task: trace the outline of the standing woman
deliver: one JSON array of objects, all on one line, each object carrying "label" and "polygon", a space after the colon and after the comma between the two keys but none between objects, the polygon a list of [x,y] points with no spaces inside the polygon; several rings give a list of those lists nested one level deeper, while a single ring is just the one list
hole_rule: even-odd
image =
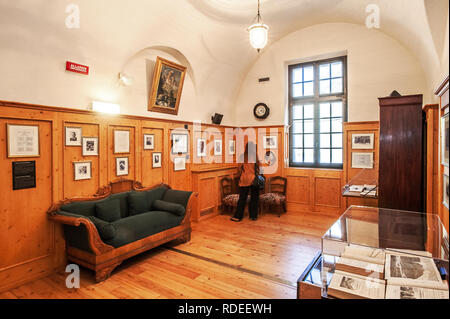
[{"label": "standing woman", "polygon": [[239,185],[239,198],[235,214],[230,220],[238,222],[243,219],[244,211],[249,192],[250,192],[249,214],[251,220],[256,220],[258,212],[259,188],[260,187],[252,185],[256,175],[259,173],[259,165],[256,153],[256,144],[252,142],[248,142],[245,148],[245,151],[241,160],[238,169],[240,174]]}]

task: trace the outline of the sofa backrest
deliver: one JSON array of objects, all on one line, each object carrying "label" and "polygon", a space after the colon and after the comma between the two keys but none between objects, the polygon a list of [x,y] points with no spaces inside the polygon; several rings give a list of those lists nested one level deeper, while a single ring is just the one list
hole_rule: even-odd
[{"label": "sofa backrest", "polygon": [[[135,191],[126,191],[128,192],[116,193],[111,195],[106,198],[100,200],[86,201],[80,201],[74,202],[61,206],[60,210],[64,211],[85,216],[96,216],[96,205],[97,203],[115,199],[119,199],[120,205],[121,218],[129,217],[129,210],[128,197],[130,193],[137,192]],[[162,199],[163,195],[167,191],[167,187],[161,186],[150,190],[142,191],[147,193],[151,196],[153,200]]]}]

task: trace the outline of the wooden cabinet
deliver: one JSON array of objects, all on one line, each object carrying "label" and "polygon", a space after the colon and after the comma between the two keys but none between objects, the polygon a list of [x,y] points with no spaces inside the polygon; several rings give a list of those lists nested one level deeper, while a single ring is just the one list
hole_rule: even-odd
[{"label": "wooden cabinet", "polygon": [[425,192],[424,183],[425,179],[424,136],[425,117],[422,108],[422,95],[411,95],[405,96],[379,98],[380,110],[379,159],[379,207],[420,212],[424,212],[425,203],[424,196]]}]

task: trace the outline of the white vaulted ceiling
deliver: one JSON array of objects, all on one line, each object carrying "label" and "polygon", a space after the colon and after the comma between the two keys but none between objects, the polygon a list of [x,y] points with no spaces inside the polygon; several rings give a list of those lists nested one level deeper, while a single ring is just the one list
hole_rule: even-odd
[{"label": "white vaulted ceiling", "polygon": [[[228,110],[232,110],[244,78],[259,56],[249,45],[246,29],[256,14],[256,0],[57,0],[0,0],[0,69],[9,75],[0,80],[0,99],[73,107],[85,107],[92,99],[110,95],[111,100],[119,101],[129,113],[150,115],[146,111],[148,87],[145,60],[161,53],[188,64],[191,68],[187,88],[192,91],[184,99],[184,113],[179,114],[186,119],[207,121],[210,113],[219,112],[227,114]],[[367,14],[365,10],[368,4],[379,4],[381,16],[380,31],[396,40],[416,57],[423,69],[430,93],[448,70],[448,0],[261,0],[262,15],[264,22],[270,26],[269,46],[292,32],[314,25],[326,23],[347,23],[364,25]],[[68,79],[60,67],[68,59],[88,64],[92,67],[91,77],[80,84],[78,79]],[[66,6],[72,3],[80,6],[80,29],[65,28]],[[129,88],[118,87],[115,78],[119,71],[125,71],[136,79],[135,84]],[[231,117],[224,116],[224,124],[233,124]],[[150,116],[163,116],[152,112]]]}]

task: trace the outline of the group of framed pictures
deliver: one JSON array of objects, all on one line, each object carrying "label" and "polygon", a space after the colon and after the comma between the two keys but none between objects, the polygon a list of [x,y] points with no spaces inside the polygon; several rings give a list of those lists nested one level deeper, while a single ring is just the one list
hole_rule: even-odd
[{"label": "group of framed pictures", "polygon": [[[351,152],[352,162],[351,167],[355,168],[374,169],[374,152]],[[374,133],[357,133],[352,135],[352,149],[361,150],[374,150]]]},{"label": "group of framed pictures", "polygon": [[443,205],[449,210],[449,195],[450,191],[449,186],[449,167],[450,169],[449,160],[449,141],[450,137],[449,126],[449,109],[447,108],[446,112],[440,121],[442,121],[441,125],[442,129],[441,140],[442,148],[441,150],[442,156],[441,162],[444,167],[443,178]]},{"label": "group of framed pictures", "polygon": [[[207,156],[206,151],[206,146],[207,140],[202,138],[197,140],[197,156],[200,157],[205,157]],[[214,141],[214,156],[220,156],[223,154],[222,147],[222,140],[216,139]],[[234,140],[230,140],[228,146],[228,154],[230,155],[234,155],[235,153],[235,142]]]}]

